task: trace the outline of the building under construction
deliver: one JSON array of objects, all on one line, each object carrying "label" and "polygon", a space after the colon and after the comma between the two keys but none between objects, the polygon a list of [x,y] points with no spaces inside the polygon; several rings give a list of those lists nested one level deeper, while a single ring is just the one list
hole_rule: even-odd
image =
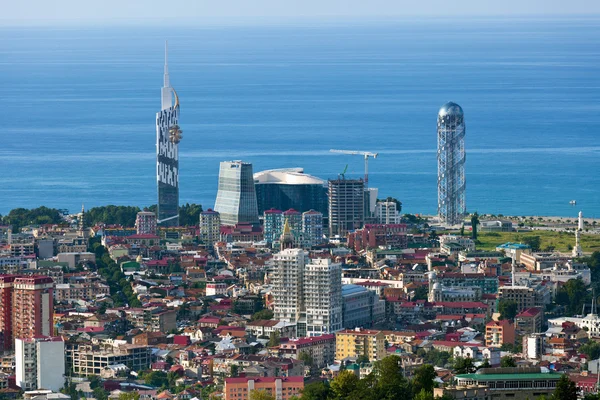
[{"label": "building under construction", "polygon": [[364,188],[364,183],[363,179],[347,179],[342,175],[335,180],[328,180],[328,186],[329,208],[329,233],[331,238],[336,235],[345,236],[348,231],[362,228],[364,224],[364,209],[365,205]]}]

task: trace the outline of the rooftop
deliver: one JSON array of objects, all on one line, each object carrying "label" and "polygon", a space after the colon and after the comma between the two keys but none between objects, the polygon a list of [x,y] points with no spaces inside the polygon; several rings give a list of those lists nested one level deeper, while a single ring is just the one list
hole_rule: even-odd
[{"label": "rooftop", "polygon": [[286,169],[275,169],[258,172],[254,174],[254,179],[256,184],[275,184],[298,185],[324,185],[325,181],[319,178],[305,174],[303,168],[288,168]]}]

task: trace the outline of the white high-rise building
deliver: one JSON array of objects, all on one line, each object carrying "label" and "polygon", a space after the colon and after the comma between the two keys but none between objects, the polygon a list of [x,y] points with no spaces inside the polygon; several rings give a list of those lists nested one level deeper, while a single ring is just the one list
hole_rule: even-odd
[{"label": "white high-rise building", "polygon": [[272,278],[274,283],[273,294],[275,302],[274,309],[274,319],[289,322],[296,323],[300,320],[303,309],[303,290],[304,272],[306,264],[308,260],[308,253],[300,249],[285,249],[274,256],[276,267]]},{"label": "white high-rise building", "polygon": [[141,234],[156,235],[157,231],[157,220],[155,212],[142,211],[137,213],[135,225],[137,234],[139,235]]},{"label": "white high-rise building", "polygon": [[216,242],[220,240],[220,214],[217,212],[209,208],[209,209],[200,213],[199,220],[199,234],[200,238],[204,243],[212,246]]},{"label": "white high-rise building", "polygon": [[273,275],[274,319],[297,324],[297,333],[299,337],[306,336],[317,336],[342,329],[341,264],[332,263],[330,259],[323,259],[309,260],[307,252],[300,249],[285,249],[274,256],[276,267]]},{"label": "white high-rise building", "polygon": [[47,389],[57,392],[64,386],[65,364],[65,347],[62,337],[39,337],[31,339],[15,339],[15,357],[16,385],[20,387],[23,391],[42,389]]},{"label": "white high-rise building", "polygon": [[306,336],[318,336],[328,333],[334,332],[342,329],[342,301],[341,264],[337,263],[333,263],[330,259],[316,259],[305,267],[303,288],[306,317]]},{"label": "white high-rise building", "polygon": [[392,201],[381,201],[377,203],[375,209],[375,214],[378,224],[400,224],[401,220],[400,214],[396,203]]}]

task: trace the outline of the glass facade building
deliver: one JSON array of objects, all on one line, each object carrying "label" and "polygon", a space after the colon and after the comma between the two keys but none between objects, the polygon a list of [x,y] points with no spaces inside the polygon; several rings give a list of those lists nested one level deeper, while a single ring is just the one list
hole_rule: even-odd
[{"label": "glass facade building", "polygon": [[257,201],[253,175],[252,164],[240,161],[226,161],[220,163],[218,190],[214,211],[220,212],[221,224],[231,226],[242,223],[259,224]]}]

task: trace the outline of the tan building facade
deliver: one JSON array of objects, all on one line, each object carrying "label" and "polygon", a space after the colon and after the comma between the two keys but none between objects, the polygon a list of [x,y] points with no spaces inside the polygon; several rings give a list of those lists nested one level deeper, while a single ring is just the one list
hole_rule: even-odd
[{"label": "tan building facade", "polygon": [[376,361],[385,357],[385,336],[382,331],[374,330],[368,330],[358,328],[351,330],[345,330],[336,332],[336,360],[342,360],[348,358],[357,358],[364,355],[368,357],[369,361]]}]

